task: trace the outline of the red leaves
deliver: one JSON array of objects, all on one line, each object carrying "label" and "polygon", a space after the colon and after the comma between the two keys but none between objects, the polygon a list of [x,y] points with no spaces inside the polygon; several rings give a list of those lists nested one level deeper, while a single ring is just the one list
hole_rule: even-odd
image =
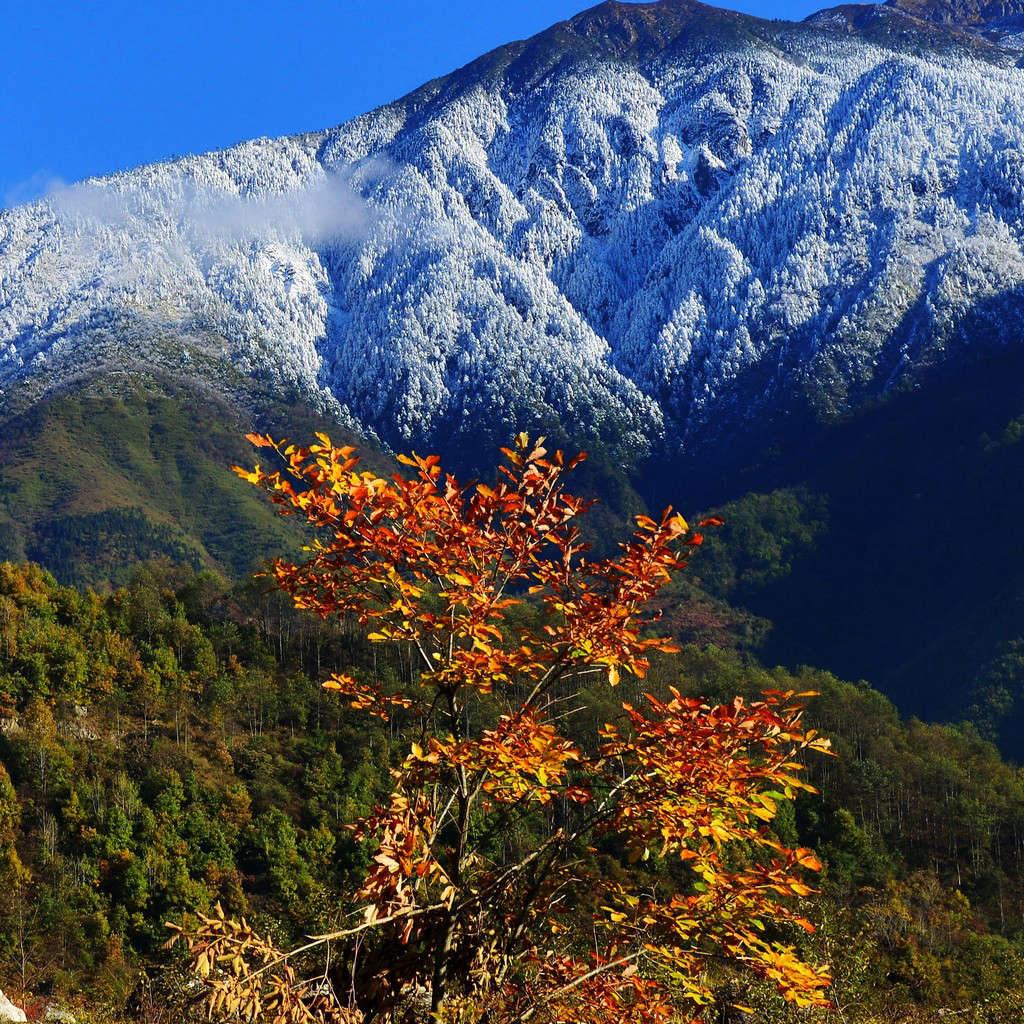
[{"label": "red leaves", "polygon": [[[562,491],[561,481],[566,469],[561,452],[549,458],[542,439],[533,445],[521,434],[496,485],[464,485],[442,472],[438,456],[399,456],[400,463],[418,471],[412,479],[357,474],[351,448],[333,448],[325,435],[318,435],[319,444],[305,449],[253,434],[258,446],[274,448],[286,465],[285,471],[237,470],[242,477],[266,488],[284,513],[300,513],[330,537],[303,566],[278,561],[272,575],[299,605],[323,616],[351,612],[364,624],[374,623],[373,639],[413,642],[424,654],[427,685],[468,687],[484,693],[515,678],[537,679],[553,661],[561,664],[561,676],[587,664],[605,664],[613,684],[622,671],[645,674],[648,650],[667,649],[665,641],[644,634],[654,619],[646,608],[673,572],[685,563],[673,547],[688,536],[684,518],[667,511],[660,521],[639,516],[637,535],[617,559],[589,563],[573,521],[591,504]],[[552,614],[544,636],[525,633],[514,647],[503,645],[500,627],[504,609],[517,602],[508,593],[525,589],[538,596]],[[424,604],[437,592],[444,605],[436,614]]]},{"label": "red leaves", "polygon": [[566,955],[538,958],[536,980],[524,996],[523,1004],[542,1004],[546,1010],[545,1020],[578,1024],[655,1024],[685,1023],[678,1017],[668,986],[640,975],[634,957],[617,958],[611,955],[592,954],[587,959]]},{"label": "red leaves", "polygon": [[[649,694],[642,709],[623,704],[625,725],[606,725],[589,756],[559,733],[563,701],[578,690],[583,676],[605,676],[610,687],[647,672],[651,651],[676,651],[672,642],[651,633],[659,615],[651,610],[662,588],[705,540],[678,513],[636,517],[636,531],[613,558],[592,560],[574,522],[591,504],[562,490],[565,473],[578,463],[520,434],[492,483],[462,483],[442,469],[438,456],[398,456],[409,472],[385,478],[359,471],[351,448],[335,448],[324,434],[307,449],[252,435],[254,445],[274,448],[284,468],[236,472],[265,489],[284,514],[302,514],[321,536],[305,564],[275,563],[271,574],[297,605],[325,616],[343,613],[357,618],[372,642],[402,645],[416,669],[395,692],[351,675],[335,674],[323,685],[348,699],[352,708],[385,718],[397,715],[393,736],[410,727],[417,738],[395,775],[390,801],[352,829],[371,848],[369,869],[355,897],[364,904],[364,927],[382,928],[403,947],[393,962],[412,963],[405,981],[387,982],[395,992],[431,976],[437,944],[462,958],[469,995],[494,1009],[494,1021],[526,1020],[541,1006],[546,1021],[661,1024],[680,1019],[669,993],[653,979],[672,977],[675,992],[699,1004],[709,997],[701,977],[709,951],[745,964],[778,984],[785,997],[801,1005],[823,1005],[827,973],[804,965],[792,950],[763,939],[765,919],[810,926],[791,909],[791,899],[810,893],[801,872],[821,868],[812,851],[785,849],[768,831],[780,802],[809,787],[797,777],[796,752],[828,745],[802,724],[793,693],[770,693],[748,706],[740,699],[713,708],[673,690],[666,700]],[[610,880],[579,877],[590,844],[613,833],[633,860],[672,856],[691,882],[675,895],[640,897]],[[567,906],[599,901],[604,916],[547,927],[550,908],[575,889]],[[538,821],[563,822],[524,851],[509,843],[509,861],[491,859],[500,830],[535,836]],[[600,957],[581,958],[578,949],[592,944],[595,925],[611,933]],[[579,942],[556,953],[550,936],[564,933]],[[723,525],[712,516],[700,522],[700,530]]]}]

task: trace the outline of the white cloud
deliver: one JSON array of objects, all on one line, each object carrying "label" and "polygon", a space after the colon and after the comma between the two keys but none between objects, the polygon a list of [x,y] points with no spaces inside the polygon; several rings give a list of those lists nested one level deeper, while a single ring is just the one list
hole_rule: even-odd
[{"label": "white cloud", "polygon": [[198,242],[239,242],[276,233],[286,237],[298,236],[308,245],[360,237],[366,232],[370,217],[366,202],[347,183],[337,176],[327,176],[297,190],[258,197],[241,196],[179,180],[166,183],[171,195],[143,190],[125,190],[118,179],[67,185],[56,181],[42,197],[58,216],[80,227],[88,225],[125,230],[156,215],[177,222],[181,234]]},{"label": "white cloud", "polygon": [[10,187],[4,194],[1,208],[9,208],[31,202],[67,186],[60,177],[44,171],[39,171]]}]

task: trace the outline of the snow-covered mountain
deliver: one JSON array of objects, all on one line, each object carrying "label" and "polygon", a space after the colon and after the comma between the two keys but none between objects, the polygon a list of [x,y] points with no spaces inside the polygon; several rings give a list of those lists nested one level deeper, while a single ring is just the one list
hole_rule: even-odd
[{"label": "snow-covered mountain", "polygon": [[386,107],[324,132],[251,143],[81,183],[0,214],[0,401],[14,407],[84,374],[115,368],[158,368],[230,391],[248,374],[283,394],[298,393],[391,444],[447,447],[552,422],[630,452],[693,450],[709,434],[725,435],[806,410],[841,411],[926,371],[1020,339],[1024,318],[1024,7],[1018,0],[907,0],[833,8],[798,24],[763,21],[684,0],[647,4],[606,3],[529,40],[508,45]]}]

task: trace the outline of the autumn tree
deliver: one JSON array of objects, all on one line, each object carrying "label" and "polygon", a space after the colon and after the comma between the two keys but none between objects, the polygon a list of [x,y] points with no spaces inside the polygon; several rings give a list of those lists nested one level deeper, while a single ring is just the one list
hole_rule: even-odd
[{"label": "autumn tree", "polygon": [[292,951],[281,951],[246,923],[215,913],[187,932],[177,928],[207,984],[210,1012],[288,1021],[399,1022],[670,1022],[709,1003],[716,964],[739,966],[771,980],[796,1005],[825,1005],[828,971],[803,963],[792,942],[797,928],[811,929],[796,905],[810,891],[802,872],[820,867],[810,850],[782,846],[770,830],[778,803],[805,788],[795,756],[828,743],[801,725],[800,694],[772,692],[749,704],[739,699],[713,707],[674,691],[630,704],[595,736],[570,738],[571,716],[585,686],[644,678],[652,652],[673,650],[653,631],[658,592],[703,540],[679,514],[636,518],[636,532],[615,557],[592,559],[576,525],[589,503],[564,491],[564,476],[575,464],[520,435],[492,485],[458,482],[435,457],[399,457],[410,472],[385,478],[358,470],[355,454],[318,434],[318,443],[304,448],[251,435],[256,446],[271,449],[275,466],[235,471],[268,492],[283,513],[304,516],[320,536],[303,563],[275,562],[271,576],[300,609],[357,619],[373,644],[403,645],[417,660],[419,679],[400,688],[365,673],[334,674],[323,685],[360,713],[393,720],[407,752],[394,766],[391,798],[350,827],[369,852],[369,865],[343,926]]}]

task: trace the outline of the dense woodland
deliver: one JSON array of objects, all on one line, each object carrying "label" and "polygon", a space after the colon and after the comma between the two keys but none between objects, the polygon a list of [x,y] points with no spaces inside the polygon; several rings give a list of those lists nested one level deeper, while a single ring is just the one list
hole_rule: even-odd
[{"label": "dense woodland", "polygon": [[[388,791],[387,768],[406,753],[399,719],[368,729],[317,684],[329,672],[355,666],[379,680],[407,678],[415,669],[408,652],[373,649],[344,621],[328,624],[292,611],[284,598],[252,584],[231,588],[214,575],[157,563],[137,571],[127,587],[105,594],[62,587],[37,566],[0,566],[0,691],[3,695],[0,841],[3,845],[0,935],[4,991],[77,1005],[87,1015],[159,1014],[176,993],[175,955],[162,951],[166,925],[221,901],[227,910],[247,914],[282,942],[331,927],[365,862],[345,825]],[[660,656],[646,685],[658,692],[671,684],[712,699],[771,688],[820,691],[810,716],[834,741],[837,758],[811,758],[808,768],[820,792],[783,807],[772,826],[782,841],[814,846],[825,863],[811,952],[833,963],[838,1020],[925,1020],[938,1008],[963,1010],[965,1019],[1018,1021],[1024,984],[1024,778],[972,729],[903,721],[884,696],[817,670],[773,671],[722,647],[689,645],[680,654]],[[572,727],[584,741],[618,707],[596,691]],[[743,1000],[769,1020],[787,1020],[787,1010],[767,990],[743,993]],[[736,978],[721,978],[724,1021],[737,997]],[[626,871],[609,851],[596,852],[602,871]],[[616,698],[638,697],[642,685],[625,679]]]},{"label": "dense woodland", "polygon": [[[804,756],[815,791],[780,800],[769,827],[778,847],[816,849],[823,864],[799,958],[832,967],[834,1009],[794,1010],[771,987],[709,968],[717,1024],[882,1024],[947,1019],[1015,1024],[1024,1019],[1024,778],[1009,759],[1024,760],[1024,548],[1015,541],[1024,509],[1024,363],[1013,345],[1024,321],[1024,179],[1019,34],[972,41],[904,18],[892,4],[854,20],[841,11],[795,27],[676,4],[656,33],[627,5],[562,24],[339,128],[161,164],[70,188],[0,216],[0,801],[0,986],[35,1016],[66,1005],[82,1020],[186,1020],[202,1013],[181,947],[165,948],[171,924],[192,927],[216,906],[247,918],[280,949],[339,926],[370,860],[349,826],[387,799],[414,740],[410,715],[366,725],[320,684],[333,672],[389,694],[424,675],[409,644],[370,645],[353,619],[304,615],[248,574],[267,555],[297,548],[300,537],[223,470],[243,452],[242,432],[285,422],[293,435],[338,417],[362,437],[454,453],[469,474],[489,464],[491,442],[521,429],[587,439],[582,491],[602,495],[589,536],[606,549],[635,513],[694,504],[725,516],[688,576],[665,591],[665,627],[684,647],[657,656],[647,679],[579,691],[566,734],[583,750],[647,690],[725,701],[770,690],[815,691],[807,721],[832,739],[835,756]],[[585,870],[633,891],[669,890],[680,878],[653,860],[633,864],[613,842],[595,842]],[[573,811],[556,799],[507,842],[526,848]]]}]

